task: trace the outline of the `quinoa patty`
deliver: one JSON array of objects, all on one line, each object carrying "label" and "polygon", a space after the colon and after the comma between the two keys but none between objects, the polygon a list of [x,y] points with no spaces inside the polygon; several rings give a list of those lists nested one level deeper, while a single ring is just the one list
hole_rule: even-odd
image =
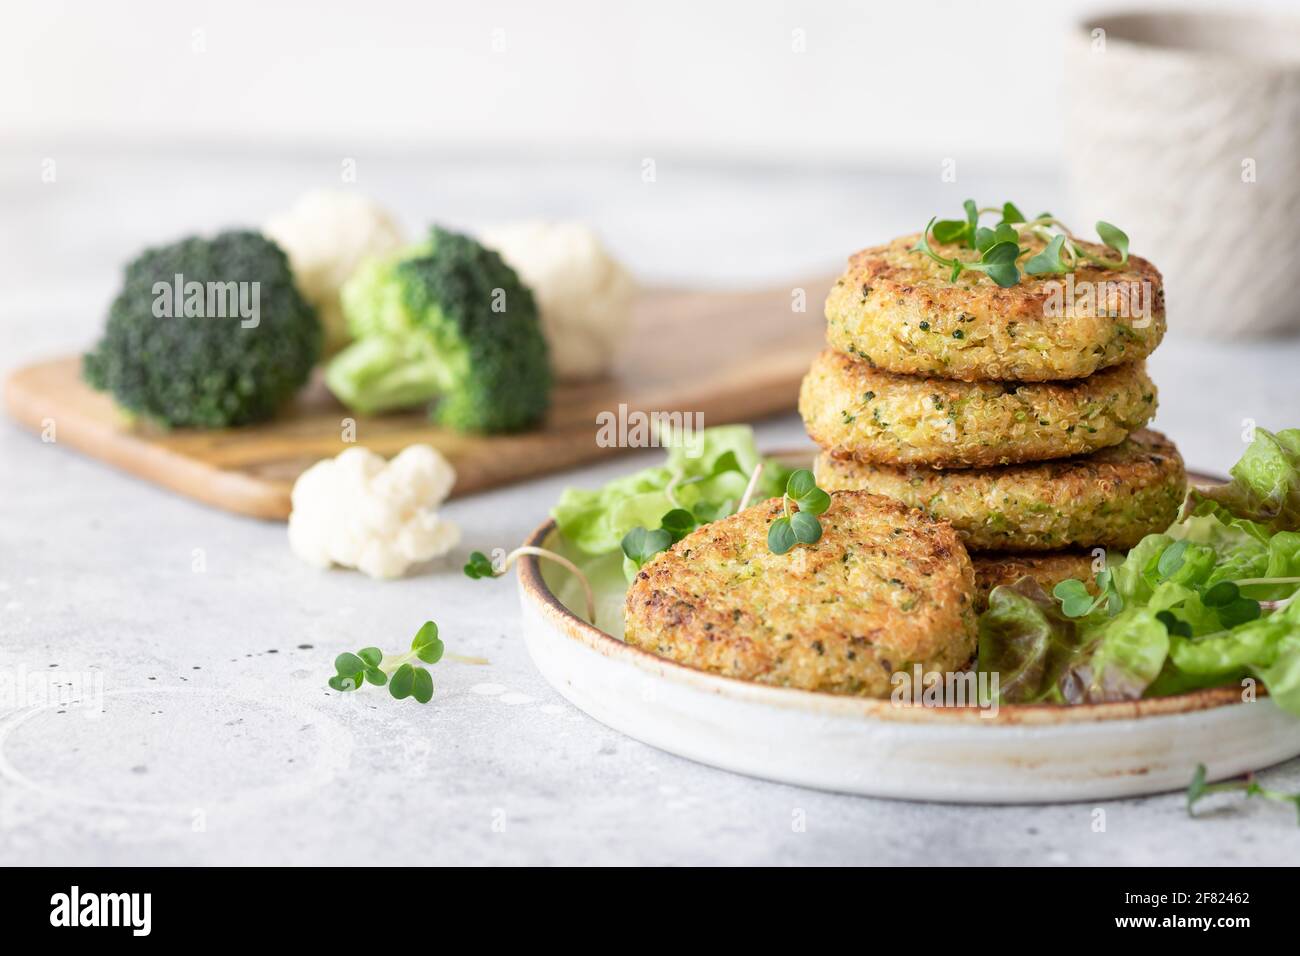
[{"label": "quinoa patty", "polygon": [[969,549],[976,551],[1043,551],[1082,546],[1130,548],[1146,534],[1164,531],[1175,517],[1187,487],[1183,463],[1175,447],[1160,433],[1143,429],[1119,445],[1086,456],[1041,463],[981,469],[938,471],[927,468],[903,468],[838,460],[822,452],[815,466],[819,486],[827,490],[859,489],[887,495],[951,523]]},{"label": "quinoa patty", "polygon": [[818,356],[802,384],[799,407],[811,438],[834,456],[881,464],[950,467],[990,466],[1067,457],[1118,444],[1152,418],[1156,408],[1156,390],[1141,362],[1122,365],[1080,380],[1046,383],[963,382],[898,375],[877,369],[828,348]]},{"label": "quinoa patty", "polygon": [[[1022,276],[1020,284],[1005,290],[980,273],[965,271],[955,283],[949,281],[949,270],[920,253],[910,251],[920,236],[915,234],[852,255],[847,270],[832,288],[825,306],[830,346],[888,371],[970,381],[992,380],[1043,381],[1082,378],[1100,369],[1145,358],[1159,343],[1166,328],[1161,274],[1148,261],[1132,256],[1123,269],[1107,270],[1082,264],[1072,276]],[[931,245],[941,256],[969,258],[973,253],[956,245]],[[1045,244],[1028,236],[1021,243],[1035,253]],[[1101,246],[1083,244],[1100,255],[1115,255]],[[1065,300],[1065,288],[1076,290],[1072,300]]]},{"label": "quinoa patty", "polygon": [[967,665],[975,650],[974,573],[963,545],[950,527],[896,501],[862,492],[839,492],[820,519],[824,532],[817,544],[797,546],[785,555],[771,554],[767,544],[768,525],[783,513],[781,499],[773,499],[698,529],[644,565],[626,594],[626,642],[699,669],[767,684],[866,697],[889,697],[892,673],[920,664],[924,671],[953,672]]},{"label": "quinoa patty", "polygon": [[1061,580],[1076,579],[1083,581],[1090,592],[1095,592],[1093,563],[1095,558],[1090,551],[1079,550],[1035,553],[995,553],[975,552],[971,556],[976,578],[976,608],[981,612],[987,608],[989,594],[996,586],[1013,584],[1025,575],[1031,577],[1049,594]]}]

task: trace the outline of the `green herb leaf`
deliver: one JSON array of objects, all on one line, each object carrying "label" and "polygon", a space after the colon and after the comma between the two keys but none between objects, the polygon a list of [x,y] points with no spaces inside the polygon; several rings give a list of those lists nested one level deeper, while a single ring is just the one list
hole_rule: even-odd
[{"label": "green herb leaf", "polygon": [[972,248],[975,248],[975,234],[977,230],[979,216],[978,207],[973,199],[966,199],[963,204],[967,219],[967,233],[966,237],[968,245]]},{"label": "green herb leaf", "polygon": [[1207,782],[1207,771],[1204,764],[1198,764],[1188,787],[1186,798],[1186,808],[1189,816],[1194,816],[1193,807],[1206,796],[1217,793],[1234,792],[1244,793],[1248,797],[1256,797],[1292,805],[1296,809],[1298,826],[1300,823],[1300,794],[1291,794],[1267,788],[1258,783],[1253,774],[1248,774],[1244,777],[1213,784]]},{"label": "green herb leaf", "polygon": [[[768,539],[769,549],[775,554],[785,554],[797,544],[812,544],[821,539],[823,529],[817,517],[828,509],[831,503],[831,496],[817,486],[814,475],[808,469],[798,469],[789,475],[785,491],[787,514],[775,520],[769,528]],[[788,514],[788,503],[791,499],[799,508],[794,514]]]},{"label": "green herb leaf", "polygon": [[1201,762],[1196,768],[1186,794],[1186,806],[1189,817],[1193,815],[1193,806],[1201,799],[1208,794],[1209,790],[1207,783],[1207,767]]},{"label": "green herb leaf", "polygon": [[1016,262],[1020,254],[1020,249],[1015,241],[1000,241],[986,249],[978,263],[966,263],[965,268],[983,272],[1001,287],[1012,287],[1019,283],[1020,275]]},{"label": "green herb leaf", "polygon": [[[929,245],[929,238],[931,231],[935,226],[936,220],[932,217],[921,234],[916,244],[911,251],[921,252],[936,262],[946,266],[955,267],[956,271],[953,275],[953,282],[963,266],[960,260],[947,258],[937,254]],[[940,236],[936,235],[937,241]]]},{"label": "green herb leaf", "polygon": [[1224,627],[1230,629],[1257,619],[1261,616],[1262,610],[1260,602],[1246,598],[1238,598],[1218,609],[1218,617]]},{"label": "green herb leaf", "polygon": [[652,530],[636,526],[624,535],[621,545],[624,555],[633,561],[638,568],[657,554],[668,549],[673,543],[672,535],[663,528]]},{"label": "green herb leaf", "polygon": [[439,639],[437,625],[432,621],[427,621],[419,630],[412,641],[411,648],[423,662],[432,664],[440,660],[445,650],[443,642]]},{"label": "green herb leaf", "polygon": [[965,242],[967,238],[968,225],[965,221],[953,220],[942,220],[934,222],[932,231],[935,240],[942,244],[948,244]]},{"label": "green herb leaf", "polygon": [[1095,607],[1094,597],[1089,592],[1084,582],[1074,579],[1059,581],[1053,589],[1053,594],[1061,603],[1061,611],[1067,618],[1081,618],[1089,614]]},{"label": "green herb leaf", "polygon": [[1007,224],[1022,223],[1026,221],[1025,217],[1015,205],[1008,201],[1003,204],[1002,217],[1001,222]]},{"label": "green herb leaf", "polygon": [[1193,632],[1189,623],[1178,618],[1172,611],[1162,610],[1156,613],[1156,618],[1163,624],[1170,635],[1186,637],[1191,637]]},{"label": "green herb leaf", "polygon": [[976,241],[976,249],[983,254],[996,244],[1001,242],[1018,243],[1019,235],[1011,225],[999,224],[994,230],[982,227],[977,230]]},{"label": "green herb leaf", "polygon": [[415,675],[416,669],[409,663],[403,663],[393,674],[388,686],[391,696],[399,700],[403,699],[412,695],[415,682]]},{"label": "green herb leaf", "polygon": [[1097,221],[1096,226],[1097,233],[1105,245],[1119,253],[1121,265],[1127,263],[1129,254],[1129,237],[1117,227],[1104,221]]},{"label": "green herb leaf", "polygon": [[810,513],[803,511],[799,511],[790,516],[789,523],[794,536],[799,543],[806,544],[812,544],[820,540],[823,530],[820,522]]},{"label": "green herb leaf", "polygon": [[335,658],[334,665],[338,675],[360,675],[365,669],[368,663],[359,656],[346,651]]},{"label": "green herb leaf", "polygon": [[783,516],[773,521],[769,528],[768,537],[768,547],[771,552],[778,555],[785,555],[799,542],[792,526],[791,518]]},{"label": "green herb leaf", "polygon": [[420,704],[427,704],[433,696],[434,686],[431,674],[425,668],[413,668],[413,682],[411,690],[412,695]]},{"label": "green herb leaf", "polygon": [[790,497],[796,500],[808,494],[817,488],[815,477],[809,469],[798,469],[792,473],[787,481],[786,492]]},{"label": "green herb leaf", "polygon": [[439,637],[436,623],[428,620],[418,630],[412,640],[409,651],[388,656],[377,647],[366,647],[356,653],[346,652],[335,658],[336,674],[327,681],[329,687],[340,692],[355,691],[366,683],[378,686],[387,685],[392,696],[398,700],[413,696],[419,703],[426,703],[431,699],[433,691],[432,678],[424,668],[411,663],[417,659],[428,664],[435,664],[443,657],[445,646]]},{"label": "green herb leaf", "polygon": [[1240,594],[1239,588],[1233,581],[1224,580],[1208,588],[1201,596],[1202,603],[1210,607],[1223,607],[1231,604],[1239,598]]},{"label": "green herb leaf", "polygon": [[472,579],[490,578],[495,576],[495,571],[489,558],[479,550],[471,553],[468,561],[463,569],[466,576]]},{"label": "green herb leaf", "polygon": [[1184,555],[1189,545],[1188,541],[1184,539],[1175,542],[1162,552],[1157,561],[1156,570],[1160,578],[1168,580],[1181,568],[1184,562]]},{"label": "green herb leaf", "polygon": [[812,472],[806,469],[799,469],[791,474],[786,487],[786,494],[798,505],[801,512],[811,515],[819,515],[825,512],[831,503],[830,495],[818,487]]},{"label": "green herb leaf", "polygon": [[1062,258],[1061,253],[1065,239],[1064,235],[1058,235],[1053,237],[1044,250],[1029,259],[1025,265],[1025,272],[1030,275],[1063,274],[1069,271],[1069,267]]},{"label": "green herb leaf", "polygon": [[691,512],[681,508],[677,508],[666,513],[661,520],[661,528],[671,536],[671,543],[675,543],[697,528],[697,522],[695,517]]}]

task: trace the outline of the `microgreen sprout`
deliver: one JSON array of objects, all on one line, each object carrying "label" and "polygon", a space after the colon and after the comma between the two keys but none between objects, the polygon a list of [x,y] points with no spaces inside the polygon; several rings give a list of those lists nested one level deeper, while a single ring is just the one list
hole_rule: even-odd
[{"label": "microgreen sprout", "polygon": [[1111,616],[1122,610],[1123,600],[1114,583],[1112,572],[1108,569],[1104,569],[1095,576],[1097,593],[1095,597],[1089,592],[1084,582],[1076,579],[1070,579],[1059,582],[1053,589],[1053,594],[1061,603],[1062,614],[1070,618],[1078,618],[1085,617],[1104,605]]},{"label": "microgreen sprout", "polygon": [[[1081,261],[1106,269],[1118,269],[1127,264],[1129,256],[1129,238],[1119,227],[1104,221],[1096,222],[1096,230],[1103,244],[1118,255],[1117,260],[1099,256],[1084,245],[1064,223],[1045,212],[1028,220],[1012,202],[1006,202],[1000,207],[979,207],[969,198],[964,203],[965,218],[948,220],[931,219],[912,251],[921,253],[948,269],[951,283],[966,271],[982,272],[1002,288],[1016,286],[1022,277],[1019,260],[1030,252],[1019,243],[1027,236],[1037,237],[1046,244],[1044,249],[1024,262],[1023,270],[1026,275],[1056,275],[1074,272]],[[942,256],[930,244],[931,236],[938,244],[962,245],[980,255],[976,260]],[[979,226],[980,216],[992,213],[1002,217],[994,228]]]},{"label": "microgreen sprout", "polygon": [[[722,503],[698,502],[689,510],[677,506],[662,516],[659,529],[650,529],[640,526],[630,529],[621,540],[622,553],[639,569],[654,556],[665,551],[697,528],[732,514],[731,502]],[[729,450],[719,458],[707,477],[713,477],[728,471],[744,473],[734,453]],[[760,462],[751,473],[745,490],[735,512],[744,511],[752,497],[765,466]],[[690,481],[704,480],[698,477]]]},{"label": "microgreen sprout", "polygon": [[584,592],[588,619],[591,624],[596,624],[595,597],[590,581],[581,569],[573,562],[564,556],[548,549],[531,546],[520,546],[503,558],[498,566],[481,551],[472,552],[463,568],[464,575],[472,579],[495,578],[506,574],[519,557],[527,555],[553,561],[572,573],[579,580]]},{"label": "microgreen sprout", "polygon": [[1248,797],[1257,797],[1293,805],[1297,812],[1297,822],[1300,826],[1300,794],[1291,794],[1266,788],[1258,783],[1254,774],[1247,774],[1241,778],[1212,784],[1207,782],[1207,770],[1204,764],[1199,763],[1187,790],[1186,801],[1188,816],[1195,816],[1193,809],[1196,803],[1210,794],[1226,792],[1243,792]]},{"label": "microgreen sprout", "polygon": [[[771,523],[768,533],[768,547],[773,554],[783,555],[799,544],[813,544],[820,540],[823,530],[818,517],[826,511],[831,502],[830,495],[818,487],[812,472],[806,469],[799,469],[790,474],[782,500],[783,515]],[[793,500],[799,511],[791,512],[790,505]]]},{"label": "microgreen sprout", "polygon": [[[950,269],[950,281],[955,282],[963,271],[984,272],[1001,287],[1015,286],[1019,281],[1019,272],[1015,262],[1022,251],[1016,243],[987,237],[979,261],[966,261],[957,257],[947,258],[936,253],[929,244],[928,237],[936,220],[932,219],[913,250],[921,252],[940,264]],[[974,244],[979,242],[972,230],[971,235],[972,248],[977,248]],[[936,233],[935,238],[941,242],[945,241]]]},{"label": "microgreen sprout", "polygon": [[701,525],[717,519],[713,517],[706,520],[700,514],[681,508],[675,508],[662,516],[660,528],[654,530],[639,526],[631,529],[622,537],[621,546],[624,555],[632,561],[638,570],[654,556],[666,550]]},{"label": "microgreen sprout", "polygon": [[431,674],[418,663],[435,664],[443,657],[445,646],[438,636],[437,624],[428,620],[417,632],[408,651],[387,656],[377,647],[366,647],[354,653],[348,652],[339,655],[334,662],[336,674],[327,681],[330,687],[341,692],[357,690],[366,683],[381,686],[387,685],[392,696],[399,700],[410,697],[423,704],[432,698],[434,687]]},{"label": "microgreen sprout", "polygon": [[638,570],[654,556],[666,550],[674,543],[672,533],[663,527],[651,530],[640,525],[629,530],[621,540],[621,548],[625,556],[633,562]]}]

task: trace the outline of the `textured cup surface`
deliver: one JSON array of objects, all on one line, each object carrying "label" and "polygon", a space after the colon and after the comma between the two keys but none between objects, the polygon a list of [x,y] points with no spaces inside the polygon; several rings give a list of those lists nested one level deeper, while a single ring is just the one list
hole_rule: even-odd
[{"label": "textured cup surface", "polygon": [[1066,62],[1066,163],[1077,230],[1087,235],[1098,218],[1116,223],[1130,235],[1135,253],[1152,260],[1163,273],[1170,328],[1216,338],[1300,331],[1300,305],[1291,257],[1284,253],[1300,216],[1300,20],[1277,16],[1164,12],[1100,16],[1075,29],[1068,39]]}]

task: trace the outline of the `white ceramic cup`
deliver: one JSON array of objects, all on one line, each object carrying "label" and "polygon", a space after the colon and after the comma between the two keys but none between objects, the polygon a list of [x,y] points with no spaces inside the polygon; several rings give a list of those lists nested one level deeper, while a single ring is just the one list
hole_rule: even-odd
[{"label": "white ceramic cup", "polygon": [[1300,267],[1295,250],[1300,233],[1300,20],[1260,15],[1169,11],[1100,15],[1076,27],[1068,39],[1066,59],[1066,164],[1076,231],[1089,235],[1096,219],[1110,221],[1129,233],[1134,253],[1149,259],[1164,273],[1169,328],[1217,338],[1300,331]]}]

